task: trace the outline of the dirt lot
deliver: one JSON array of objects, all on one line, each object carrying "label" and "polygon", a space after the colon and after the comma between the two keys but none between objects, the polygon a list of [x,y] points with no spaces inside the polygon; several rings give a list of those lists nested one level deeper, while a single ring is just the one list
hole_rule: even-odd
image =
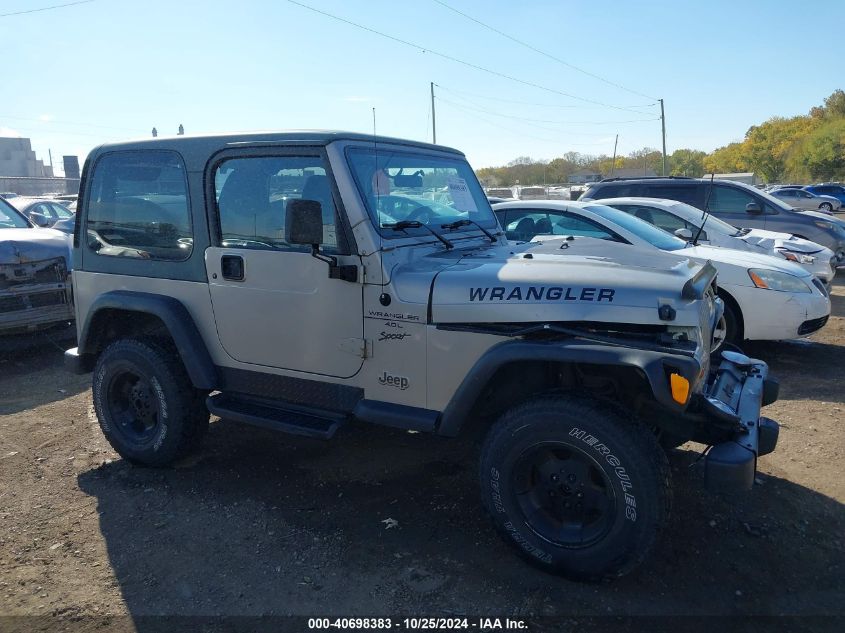
[{"label": "dirt lot", "polygon": [[[811,342],[748,346],[747,351],[766,360],[782,382],[781,399],[765,411],[783,424],[777,452],[760,460],[761,473],[754,493],[720,497],[702,490],[700,466],[693,464],[700,446],[688,445],[672,454],[675,500],[670,529],[649,562],[636,574],[606,585],[576,584],[540,573],[522,563],[488,526],[476,497],[476,440],[449,440],[366,426],[346,428],[329,444],[215,420],[201,454],[168,471],[134,468],[116,457],[104,440],[92,415],[88,378],[63,374],[58,346],[4,355],[0,367],[0,614],[121,617],[141,630],[145,615],[284,614],[333,615],[568,615],[845,615],[845,480],[843,476],[845,401],[845,273],[834,289],[834,318]],[[792,629],[816,630],[804,620],[790,620]]]}]

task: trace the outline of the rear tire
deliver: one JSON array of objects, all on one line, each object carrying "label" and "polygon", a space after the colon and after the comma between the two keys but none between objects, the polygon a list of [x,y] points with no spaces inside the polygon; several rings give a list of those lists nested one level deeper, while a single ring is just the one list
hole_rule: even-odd
[{"label": "rear tire", "polygon": [[824,210],[828,212],[832,212],[833,210],[833,205],[828,202],[824,202],[819,205],[819,208]]},{"label": "rear tire", "polygon": [[532,564],[547,571],[581,581],[621,576],[631,571],[646,558],[667,521],[671,502],[670,475],[667,458],[652,432],[642,424],[625,418],[612,406],[573,395],[539,396],[507,411],[490,430],[484,442],[480,463],[481,499],[501,536]]},{"label": "rear tire", "polygon": [[194,388],[177,352],[170,345],[154,339],[120,339],[109,345],[99,358],[94,370],[92,390],[95,410],[103,433],[116,452],[131,463],[158,467],[165,466],[182,457],[199,445],[208,427],[209,414],[204,402],[204,393]]}]

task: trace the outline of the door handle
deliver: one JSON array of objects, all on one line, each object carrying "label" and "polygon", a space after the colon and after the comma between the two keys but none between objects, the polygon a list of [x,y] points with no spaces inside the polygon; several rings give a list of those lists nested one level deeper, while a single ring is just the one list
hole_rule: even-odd
[{"label": "door handle", "polygon": [[223,255],[221,258],[221,274],[224,279],[238,281],[243,281],[245,277],[244,273],[245,269],[243,257],[239,255]]}]

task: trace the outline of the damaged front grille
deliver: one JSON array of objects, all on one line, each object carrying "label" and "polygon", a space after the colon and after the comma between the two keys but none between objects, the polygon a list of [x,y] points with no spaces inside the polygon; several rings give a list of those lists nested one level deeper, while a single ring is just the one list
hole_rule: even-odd
[{"label": "damaged front grille", "polygon": [[64,256],[46,260],[5,264],[0,264],[0,335],[22,330],[29,331],[72,319],[72,295],[68,270]]},{"label": "damaged front grille", "polygon": [[0,265],[0,290],[5,290],[19,285],[64,283],[67,279],[67,266],[64,257],[59,257],[42,261]]}]

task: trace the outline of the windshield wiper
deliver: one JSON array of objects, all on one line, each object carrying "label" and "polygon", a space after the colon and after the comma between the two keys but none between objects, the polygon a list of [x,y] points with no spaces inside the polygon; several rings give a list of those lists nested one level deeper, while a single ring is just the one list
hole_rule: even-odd
[{"label": "windshield wiper", "polygon": [[410,228],[424,228],[427,230],[446,246],[447,249],[452,249],[454,244],[428,226],[418,221],[408,220],[403,220],[393,223],[382,224],[381,227],[391,229],[395,231],[404,231]]},{"label": "windshield wiper", "polygon": [[449,223],[441,224],[441,228],[451,230],[459,228],[463,226],[474,225],[486,235],[490,239],[491,243],[496,243],[497,239],[493,234],[488,231],[475,221],[468,219],[462,219]]}]

